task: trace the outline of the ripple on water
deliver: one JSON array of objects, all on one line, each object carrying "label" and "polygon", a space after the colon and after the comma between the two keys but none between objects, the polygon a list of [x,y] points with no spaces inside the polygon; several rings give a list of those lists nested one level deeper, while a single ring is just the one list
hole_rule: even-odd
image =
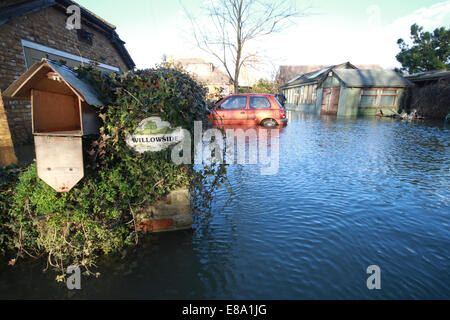
[{"label": "ripple on water", "polygon": [[[91,293],[87,290],[86,297],[98,297],[93,292],[112,292],[121,297],[213,299],[365,299],[450,298],[448,273],[450,252],[449,221],[450,131],[440,125],[404,123],[382,119],[338,119],[330,117],[316,118],[290,113],[290,122],[280,135],[280,149],[279,170],[275,176],[261,176],[259,166],[230,166],[228,175],[237,196],[229,206],[221,210],[228,197],[226,190],[218,190],[211,220],[194,234],[177,233],[158,236],[151,241],[149,250],[135,259],[138,266],[128,278],[113,277],[112,285],[107,287],[108,272]],[[367,266],[379,265],[382,271],[382,290],[378,292],[366,290]],[[9,285],[6,290],[14,291],[14,285]],[[0,285],[0,296],[6,295]]]}]

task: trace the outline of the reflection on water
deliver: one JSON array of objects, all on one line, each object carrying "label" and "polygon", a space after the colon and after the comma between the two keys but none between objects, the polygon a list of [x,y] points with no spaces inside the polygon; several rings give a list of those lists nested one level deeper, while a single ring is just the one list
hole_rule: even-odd
[{"label": "reflection on water", "polygon": [[[98,279],[82,278],[82,291],[73,293],[53,281],[55,274],[41,272],[45,262],[20,263],[12,269],[4,264],[0,266],[0,298],[101,298],[208,299],[236,298],[249,299],[370,299],[449,298],[449,224],[450,182],[449,129],[438,123],[407,123],[384,119],[342,119],[334,117],[317,118],[289,112],[290,123],[280,134],[280,149],[279,170],[277,176],[261,176],[259,165],[232,165],[228,173],[236,196],[231,205],[220,211],[229,197],[225,190],[218,191],[212,219],[198,230],[157,235],[123,260],[103,261],[98,269],[103,275]],[[382,273],[382,291],[369,291],[366,286],[367,267],[374,264],[380,266]]]}]

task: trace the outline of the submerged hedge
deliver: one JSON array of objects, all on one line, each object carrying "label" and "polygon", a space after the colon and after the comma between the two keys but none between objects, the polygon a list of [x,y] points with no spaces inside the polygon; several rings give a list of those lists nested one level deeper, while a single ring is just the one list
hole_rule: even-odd
[{"label": "submerged hedge", "polygon": [[450,114],[450,80],[442,80],[436,83],[422,87],[415,87],[410,89],[410,109],[416,109],[419,114],[429,119],[444,120],[448,114]]},{"label": "submerged hedge", "polygon": [[14,248],[16,255],[9,263],[14,264],[20,256],[47,257],[48,265],[61,271],[60,280],[64,279],[64,271],[67,266],[75,264],[85,267],[88,274],[100,255],[121,252],[128,246],[138,243],[139,235],[136,229],[134,212],[153,203],[175,189],[190,188],[195,213],[200,214],[209,208],[214,190],[226,182],[224,165],[206,167],[199,171],[188,165],[175,165],[170,158],[170,149],[161,152],[138,154],[126,146],[125,137],[135,129],[142,120],[152,115],[157,115],[174,126],[180,126],[192,132],[195,120],[206,121],[205,95],[207,91],[188,75],[175,69],[158,68],[138,71],[121,75],[113,74],[105,75],[89,67],[78,70],[79,77],[87,79],[98,89],[106,106],[100,107],[98,111],[103,122],[99,136],[85,137],[83,143],[85,150],[85,176],[79,184],[68,193],[58,193],[38,178],[34,164],[19,176],[16,187],[6,186],[0,192],[2,232],[8,239],[0,238],[3,248]]}]

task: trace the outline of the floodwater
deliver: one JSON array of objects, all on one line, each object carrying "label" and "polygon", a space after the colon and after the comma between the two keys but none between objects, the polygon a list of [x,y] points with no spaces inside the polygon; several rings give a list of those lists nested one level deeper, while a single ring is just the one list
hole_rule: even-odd
[{"label": "floodwater", "polygon": [[[96,270],[103,274],[99,279],[82,277],[82,290],[69,292],[64,285],[54,282],[55,272],[42,272],[46,261],[20,261],[13,269],[4,263],[0,267],[0,298],[83,299],[95,298],[196,299],[450,299],[449,263],[450,259],[449,207],[450,201],[450,129],[439,123],[408,123],[385,119],[339,119],[331,117],[316,118],[289,112],[290,124],[280,132],[279,169],[277,175],[261,175],[260,165],[231,165],[228,174],[236,195],[232,203],[223,208],[229,196],[224,189],[218,192],[211,219],[197,230],[155,235],[122,260],[104,260]],[[367,285],[367,267],[376,264],[381,270],[381,290],[368,290]]]}]

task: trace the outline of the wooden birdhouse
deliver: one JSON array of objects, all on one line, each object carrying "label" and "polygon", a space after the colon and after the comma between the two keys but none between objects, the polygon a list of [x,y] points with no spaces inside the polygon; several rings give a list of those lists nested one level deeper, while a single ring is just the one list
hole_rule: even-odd
[{"label": "wooden birdhouse", "polygon": [[31,100],[32,126],[35,144],[36,157],[38,176],[58,192],[68,192],[84,177],[84,170],[82,144],[82,136],[99,133],[100,121],[93,105],[101,106],[102,104],[93,88],[86,82],[78,78],[73,71],[50,60],[42,59],[42,61],[35,64],[29,69],[4,92],[4,96],[11,98]]}]

